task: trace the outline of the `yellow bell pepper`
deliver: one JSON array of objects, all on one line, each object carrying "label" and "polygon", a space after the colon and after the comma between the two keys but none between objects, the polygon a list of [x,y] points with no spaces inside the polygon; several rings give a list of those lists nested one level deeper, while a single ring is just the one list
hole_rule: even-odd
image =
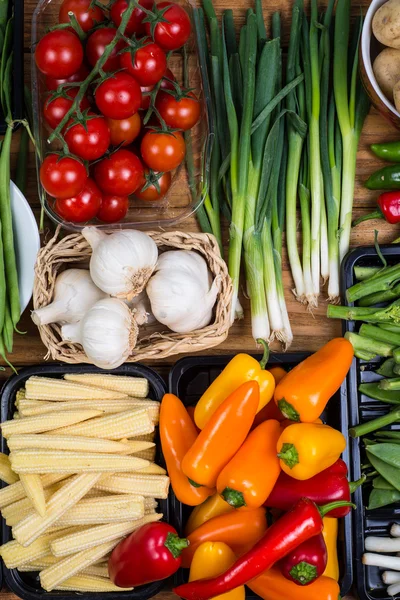
[{"label": "yellow bell pepper", "polygon": [[263,359],[259,362],[248,354],[238,354],[231,360],[222,372],[213,382],[199,400],[196,406],[194,416],[195,422],[198,428],[202,430],[205,426],[217,408],[221,405],[223,401],[245,382],[252,381],[258,382],[260,389],[260,399],[257,413],[270,402],[274,394],[275,386],[275,380],[273,374],[265,369],[269,354],[268,346],[265,343]]},{"label": "yellow bell pepper", "polygon": [[296,423],[285,428],[280,437],[277,444],[277,450],[282,470],[288,475],[298,480],[306,480],[316,475],[322,471],[328,468],[336,462],[346,447],[346,442],[342,433],[327,425],[310,423]]},{"label": "yellow bell pepper", "polygon": [[196,529],[202,525],[207,521],[215,517],[235,510],[234,507],[230,506],[218,493],[211,496],[201,504],[195,507],[192,511],[187,522],[185,529],[185,534],[186,536],[190,534]]},{"label": "yellow bell pepper", "polygon": [[327,553],[328,559],[326,568],[322,576],[333,578],[337,582],[339,579],[339,567],[337,549],[338,525],[338,519],[328,517],[324,517],[323,520],[324,527],[322,532],[327,548]]},{"label": "yellow bell pepper", "polygon": [[[190,568],[189,581],[193,581],[215,577],[226,571],[237,559],[234,553],[225,543],[219,542],[204,542],[195,551]],[[240,586],[226,593],[216,596],[213,600],[245,600],[245,586]]]}]

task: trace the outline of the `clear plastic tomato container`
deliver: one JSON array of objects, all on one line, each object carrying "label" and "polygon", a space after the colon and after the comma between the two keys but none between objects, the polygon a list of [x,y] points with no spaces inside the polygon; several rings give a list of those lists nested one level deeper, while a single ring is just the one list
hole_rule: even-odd
[{"label": "clear plastic tomato container", "polygon": [[213,136],[210,108],[210,96],[205,54],[196,36],[195,15],[191,2],[184,0],[174,0],[186,9],[191,21],[192,29],[191,35],[184,49],[173,52],[168,59],[168,64],[179,84],[192,90],[201,102],[201,115],[197,124],[190,130],[184,133],[186,144],[186,157],[184,163],[173,172],[171,186],[165,197],[156,202],[142,201],[130,195],[129,209],[125,218],[114,224],[103,223],[96,219],[83,223],[77,224],[65,221],[54,211],[54,199],[47,195],[40,183],[39,172],[42,157],[52,151],[61,150],[61,143],[57,141],[49,143],[48,138],[52,130],[45,120],[43,114],[43,106],[49,92],[46,88],[45,77],[36,67],[34,54],[37,43],[49,29],[58,23],[58,14],[62,0],[39,0],[33,15],[31,57],[33,106],[34,111],[34,132],[37,149],[37,168],[39,196],[47,214],[56,224],[60,224],[69,230],[79,231],[88,224],[97,226],[103,229],[138,228],[146,229],[176,225],[196,211],[203,202],[207,187],[210,159],[211,143]]}]

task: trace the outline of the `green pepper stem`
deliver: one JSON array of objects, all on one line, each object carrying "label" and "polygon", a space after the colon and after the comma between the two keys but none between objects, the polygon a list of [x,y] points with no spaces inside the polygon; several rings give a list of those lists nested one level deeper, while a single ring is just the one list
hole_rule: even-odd
[{"label": "green pepper stem", "polygon": [[268,362],[270,353],[268,345],[266,341],[265,340],[260,338],[261,339],[257,339],[257,343],[263,346],[263,356],[259,364],[260,364],[261,369],[264,370]]},{"label": "green pepper stem", "polygon": [[296,448],[293,444],[285,443],[282,446],[281,451],[277,454],[278,458],[284,462],[292,470],[299,462],[299,457],[298,452]]},{"label": "green pepper stem", "polygon": [[170,551],[172,555],[175,559],[179,557],[184,549],[189,546],[189,541],[185,538],[180,538],[176,533],[169,532],[163,545]]},{"label": "green pepper stem", "polygon": [[202,484],[198,484],[198,483],[189,478],[188,479],[188,480],[191,486],[192,486],[196,488],[202,487]]},{"label": "green pepper stem", "polygon": [[356,489],[363,485],[366,480],[366,475],[364,474],[361,478],[355,481],[349,482],[349,484],[350,494],[354,493]]},{"label": "green pepper stem", "polygon": [[359,218],[352,221],[352,227],[355,227],[362,222],[369,220],[376,219],[383,219],[384,217],[381,210],[377,208],[377,210],[367,214],[367,215],[360,216]]},{"label": "green pepper stem", "polygon": [[246,503],[244,499],[243,493],[237,490],[233,489],[227,486],[223,491],[221,495],[226,502],[231,506],[237,509],[243,506],[246,506]]},{"label": "green pepper stem", "polygon": [[327,504],[323,506],[318,506],[318,509],[322,518],[323,517],[325,516],[330,512],[338,508],[346,507],[350,507],[356,509],[356,505],[354,503],[342,501],[336,501],[338,502],[334,502]]},{"label": "green pepper stem", "polygon": [[308,585],[318,577],[317,567],[305,561],[303,561],[292,567],[290,571],[291,576],[298,584],[303,585]]}]

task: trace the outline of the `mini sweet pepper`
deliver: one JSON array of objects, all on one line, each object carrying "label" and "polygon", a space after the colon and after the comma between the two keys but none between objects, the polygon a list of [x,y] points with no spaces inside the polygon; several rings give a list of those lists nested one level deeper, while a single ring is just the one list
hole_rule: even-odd
[{"label": "mini sweet pepper", "polygon": [[[210,541],[200,545],[195,552],[193,558],[190,568],[189,581],[195,581],[201,579],[213,577],[218,575],[230,567],[236,561],[236,556],[226,543],[218,542],[214,542]],[[245,600],[245,586],[240,586],[228,592],[218,596],[219,600]]]}]

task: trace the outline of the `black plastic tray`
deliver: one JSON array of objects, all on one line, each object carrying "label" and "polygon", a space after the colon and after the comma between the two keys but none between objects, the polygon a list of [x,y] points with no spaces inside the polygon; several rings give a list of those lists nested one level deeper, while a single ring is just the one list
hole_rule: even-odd
[{"label": "black plastic tray", "polygon": [[[354,497],[357,509],[353,514],[354,546],[355,579],[358,593],[360,600],[391,600],[386,591],[387,586],[382,582],[380,574],[383,571],[376,567],[367,567],[361,563],[361,559],[364,552],[364,540],[366,535],[383,536],[389,534],[390,525],[395,521],[400,521],[400,504],[396,504],[383,508],[370,511],[366,509],[371,488],[368,484],[356,490]],[[349,422],[351,427],[387,413],[393,407],[382,402],[373,400],[358,392],[359,383],[375,381],[382,378],[374,372],[383,360],[366,361],[354,359],[347,378],[347,386],[349,397]],[[382,266],[381,262],[374,247],[359,247],[349,253],[342,264],[341,281],[343,292],[356,282],[354,272],[354,266]],[[350,450],[352,458],[352,477],[355,481],[361,477],[361,466],[364,455],[362,438],[350,439]],[[380,248],[389,265],[400,261],[400,246],[396,245],[380,246]],[[362,323],[351,321],[343,321],[343,331],[357,331]],[[343,297],[343,304],[354,305],[349,303]],[[392,429],[399,428],[395,424]]]},{"label": "black plastic tray", "polygon": [[[10,14],[13,9],[14,15],[13,41],[12,48],[13,54],[12,77],[12,115],[14,119],[22,119],[24,116],[24,0],[15,0],[10,3]],[[4,116],[0,110],[0,135],[4,135],[7,128]]]},{"label": "black plastic tray", "polygon": [[[0,416],[2,422],[11,418],[14,411],[14,402],[16,393],[24,384],[29,377],[35,375],[60,378],[66,373],[111,373],[117,375],[126,375],[146,378],[149,382],[149,398],[160,402],[166,390],[166,386],[160,375],[150,368],[137,364],[127,364],[111,371],[99,369],[89,365],[54,365],[48,364],[21,369],[18,374],[9,378],[3,387],[1,394]],[[123,597],[127,600],[147,600],[161,591],[166,583],[165,580],[138,587],[131,591],[101,594],[97,593],[81,593],[57,591],[47,592],[42,589],[37,574],[31,573],[19,572],[15,569],[9,569],[3,564],[5,586],[23,600],[70,600],[74,597],[78,597],[84,600],[90,600],[104,596],[111,600],[119,600]],[[166,521],[170,522],[169,504],[168,500],[159,500],[159,506]],[[12,539],[11,530],[2,518],[2,544]],[[1,436],[1,451],[8,453],[6,440]],[[161,446],[157,439],[158,461],[164,462],[161,453]]]},{"label": "black plastic tray", "polygon": [[[190,406],[195,404],[206,389],[220,373],[232,357],[228,356],[214,357],[201,356],[185,358],[178,361],[170,372],[169,383],[169,388],[171,392],[179,397],[185,405]],[[352,554],[352,521],[350,513],[342,521],[339,548],[341,595],[343,596],[350,590],[353,579]],[[341,431],[347,440],[346,449],[343,454],[343,459],[349,468],[348,422],[347,401],[347,393],[344,385],[341,390],[330,401],[322,417],[324,421]],[[170,513],[173,524],[179,533],[183,533],[184,526],[190,513],[191,508],[183,504],[177,500],[171,488],[170,495]],[[307,357],[309,353],[289,353],[287,354],[272,354],[269,361],[268,365],[280,365],[289,370]],[[188,571],[180,570],[175,577],[176,586],[188,579]],[[246,597],[250,599],[259,597],[246,587]],[[261,356],[255,357],[260,360]]]}]

